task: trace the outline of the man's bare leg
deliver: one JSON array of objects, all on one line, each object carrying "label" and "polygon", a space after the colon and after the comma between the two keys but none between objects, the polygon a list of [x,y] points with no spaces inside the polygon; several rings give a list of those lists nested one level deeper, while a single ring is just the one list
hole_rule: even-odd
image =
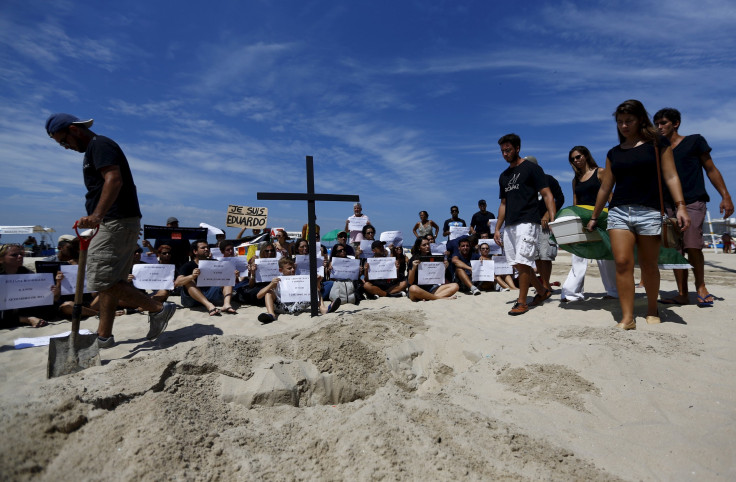
[{"label": "man's bare leg", "polygon": [[107,290],[99,292],[99,313],[100,319],[97,332],[99,336],[106,338],[112,335],[113,326],[116,308],[119,300],[134,306],[139,306],[149,312],[160,312],[163,308],[163,304],[160,302],[148,297],[126,282],[120,281]]}]

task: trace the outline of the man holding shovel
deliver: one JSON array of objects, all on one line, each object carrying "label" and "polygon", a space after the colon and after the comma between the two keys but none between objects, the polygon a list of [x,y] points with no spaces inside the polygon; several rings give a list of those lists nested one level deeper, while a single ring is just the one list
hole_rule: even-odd
[{"label": "man holding shovel", "polygon": [[71,149],[84,154],[83,172],[86,189],[86,214],[77,221],[79,228],[94,228],[99,226],[99,231],[90,243],[87,268],[87,285],[90,290],[99,292],[100,304],[97,345],[101,348],[109,348],[115,344],[112,332],[116,308],[119,302],[132,306],[139,306],[149,312],[149,331],[146,338],[153,341],[165,329],[176,308],[174,303],[157,301],[140,292],[126,281],[131,268],[139,234],[141,214],[136,189],[126,157],[120,147],[112,139],[97,135],[88,128],[94,123],[92,119],[83,121],[69,114],[59,113],[50,116],[46,122],[46,132],[65,149]]}]

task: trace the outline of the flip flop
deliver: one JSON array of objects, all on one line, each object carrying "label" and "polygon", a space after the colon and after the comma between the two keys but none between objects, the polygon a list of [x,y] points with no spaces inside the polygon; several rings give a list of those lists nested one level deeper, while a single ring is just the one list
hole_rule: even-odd
[{"label": "flip flop", "polygon": [[275,321],[275,317],[269,313],[262,313],[257,317],[258,321],[264,324],[267,324],[272,322]]},{"label": "flip flop", "polygon": [[[701,308],[708,307],[712,307],[714,304],[714,298],[712,294],[709,294],[704,297],[697,295],[698,300],[697,305],[697,306]],[[710,298],[710,300],[707,299]]]},{"label": "flip flop", "polygon": [[336,311],[339,307],[341,304],[341,300],[342,299],[338,298],[328,306],[327,313],[332,313]]},{"label": "flip flop", "polygon": [[230,314],[237,314],[237,312],[234,308],[230,307],[225,307],[221,309],[221,313]]},{"label": "flip flop", "polygon": [[209,311],[209,316],[221,316],[221,310],[220,312],[219,308],[216,307],[210,310]]},{"label": "flip flop", "polygon": [[666,305],[678,305],[680,306],[689,304],[689,302],[685,302],[685,303],[679,301],[675,298],[669,298],[667,299],[660,299],[659,298],[658,303]]}]

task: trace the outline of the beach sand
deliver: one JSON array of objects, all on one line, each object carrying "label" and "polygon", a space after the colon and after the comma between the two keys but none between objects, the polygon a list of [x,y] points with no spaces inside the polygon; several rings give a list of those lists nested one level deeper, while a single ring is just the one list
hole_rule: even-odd
[{"label": "beach sand", "polygon": [[[636,289],[637,330],[625,332],[614,329],[619,310],[617,300],[607,300],[594,263],[585,282],[589,300],[559,304],[559,288],[548,302],[520,317],[507,316],[516,293],[486,293],[477,297],[461,295],[456,300],[413,303],[405,299],[382,299],[341,307],[337,313],[319,317],[282,315],[277,322],[264,326],[255,320],[261,309],[247,306],[234,316],[208,317],[206,312],[180,309],[158,341],[146,341],[147,316],[138,314],[121,317],[115,323],[116,347],[101,352],[104,364],[73,375],[46,380],[48,347],[14,350],[14,338],[56,334],[70,329],[68,323],[0,331],[2,430],[0,474],[3,480],[291,480],[295,479],[564,480],[736,480],[736,256],[706,253],[707,284],[717,300],[713,308],[701,309],[694,305],[661,307],[662,325],[646,325],[644,290]],[[563,282],[570,267],[570,255],[562,253],[554,265],[553,280]],[[676,289],[671,272],[663,272],[662,290],[666,297]],[[82,328],[96,330],[96,319],[82,321]]]}]

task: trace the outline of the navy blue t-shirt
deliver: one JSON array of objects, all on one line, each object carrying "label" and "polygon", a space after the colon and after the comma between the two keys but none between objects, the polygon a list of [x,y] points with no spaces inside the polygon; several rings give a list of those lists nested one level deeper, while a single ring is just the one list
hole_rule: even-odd
[{"label": "navy blue t-shirt", "polygon": [[[705,186],[703,170],[700,158],[701,154],[711,152],[711,148],[708,144],[704,137],[699,134],[695,134],[686,137],[673,149],[673,153],[676,167],[681,184],[686,204],[690,204],[697,201],[709,202],[710,199]],[[665,189],[666,200],[671,203],[671,197]]]},{"label": "navy blue t-shirt", "polygon": [[118,195],[108,211],[102,217],[106,220],[133,217],[142,217],[138,201],[136,187],[126,158],[121,148],[112,140],[106,137],[97,135],[90,142],[85,153],[83,161],[83,170],[84,182],[87,189],[85,206],[89,216],[93,213],[100,199],[104,183],[104,178],[99,170],[108,166],[118,166],[122,177],[122,186]]}]

